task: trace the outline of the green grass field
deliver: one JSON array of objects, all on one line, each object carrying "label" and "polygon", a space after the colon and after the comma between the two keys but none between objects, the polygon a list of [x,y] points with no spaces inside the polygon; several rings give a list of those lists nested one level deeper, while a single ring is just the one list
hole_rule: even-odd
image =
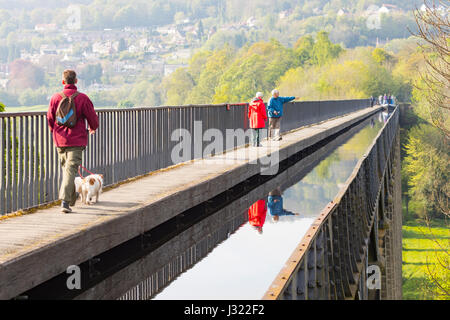
[{"label": "green grass field", "polygon": [[[433,221],[430,229],[422,222],[418,220],[414,221],[408,221],[403,227],[403,300],[412,300],[449,299],[449,296],[439,294],[438,286],[435,284],[428,274],[427,267],[435,274],[438,281],[447,291],[450,289],[450,270],[443,267],[437,262],[439,258],[444,265],[449,266],[450,232],[445,222],[437,220]],[[434,241],[433,239],[437,240],[439,244]]]},{"label": "green grass field", "polygon": [[[5,112],[9,113],[12,112],[38,112],[47,111],[48,109],[48,105],[37,105],[35,106],[30,106],[10,107],[6,106]],[[114,106],[109,106],[107,107],[95,107],[96,111],[97,110],[112,108],[117,108]]]},{"label": "green grass field", "polygon": [[10,107],[6,106],[5,112],[9,113],[10,112],[32,112],[47,111],[48,107],[48,105],[38,105],[34,106],[26,106],[14,107]]}]

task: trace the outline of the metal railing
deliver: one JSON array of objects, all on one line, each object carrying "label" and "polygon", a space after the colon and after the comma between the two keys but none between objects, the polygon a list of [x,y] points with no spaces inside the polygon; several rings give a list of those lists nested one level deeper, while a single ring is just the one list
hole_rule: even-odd
[{"label": "metal railing", "polygon": [[[172,133],[177,129],[186,129],[197,144],[191,143],[191,160],[203,157],[203,148],[211,142],[203,142],[203,133],[209,129],[218,129],[225,137],[227,129],[248,129],[247,107],[242,105],[223,104],[219,105],[197,105],[166,107],[146,107],[127,109],[110,109],[96,110],[99,117],[99,127],[95,135],[90,135],[88,146],[84,154],[83,165],[93,172],[105,175],[105,186],[174,165],[171,156],[172,149],[182,140],[172,141]],[[28,113],[0,113],[0,148],[2,155],[0,162],[0,215],[34,207],[57,200],[61,174],[59,160],[47,123],[45,112],[32,112]],[[285,107],[281,130],[287,131],[352,112],[369,106],[369,99],[359,100],[325,101],[287,103]],[[201,122],[201,129],[195,129],[196,120]]]},{"label": "metal railing", "polygon": [[[320,214],[290,257],[266,293],[264,299],[302,300],[307,299],[357,299],[380,298],[380,293],[368,297],[369,289],[366,284],[368,263],[382,264],[401,264],[401,241],[398,249],[398,236],[395,244],[397,248],[392,247],[383,253],[379,249],[379,231],[387,220],[395,220],[401,227],[401,210],[399,219],[398,205],[393,209],[393,194],[400,192],[393,187],[400,182],[399,155],[399,111],[397,107],[366,153],[359,161],[344,187],[336,197]],[[383,254],[394,254],[395,249],[400,260],[389,258],[379,258]],[[390,297],[398,297],[398,293],[392,293]],[[391,287],[382,290],[396,290]]]}]

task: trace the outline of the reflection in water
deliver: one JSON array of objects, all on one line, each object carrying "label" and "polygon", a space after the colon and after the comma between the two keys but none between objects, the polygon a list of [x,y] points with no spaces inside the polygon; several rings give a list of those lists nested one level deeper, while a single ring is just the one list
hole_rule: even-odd
[{"label": "reflection in water", "polygon": [[278,222],[280,218],[280,216],[293,216],[298,215],[300,214],[296,213],[286,210],[283,205],[283,200],[282,193],[280,189],[280,187],[279,187],[269,193],[268,198],[268,209],[269,213],[272,217],[273,222]]},{"label": "reflection in water", "polygon": [[386,123],[389,117],[389,113],[385,111],[381,112],[379,115],[379,119],[378,119],[380,123]]},{"label": "reflection in water", "polygon": [[248,210],[249,220],[249,224],[255,228],[261,234],[263,233],[263,229],[262,229],[266,218],[267,210],[266,204],[265,200],[259,200],[253,204]]},{"label": "reflection in water", "polygon": [[[357,162],[365,152],[384,124],[384,119],[381,113],[372,118],[365,127],[334,151],[298,182],[291,186],[281,186],[254,203],[248,210],[248,223],[243,224],[234,234],[221,243],[204,258],[176,279],[154,298],[157,299],[260,299],[264,294],[310,226],[322,210],[336,195],[350,175]],[[272,219],[266,219],[267,212]],[[382,121],[372,121],[377,119]]]}]

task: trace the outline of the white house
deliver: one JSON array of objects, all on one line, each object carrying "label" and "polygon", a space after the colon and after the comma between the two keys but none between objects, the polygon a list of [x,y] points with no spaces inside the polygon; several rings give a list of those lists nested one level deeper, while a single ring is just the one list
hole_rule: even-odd
[{"label": "white house", "polygon": [[343,16],[347,14],[348,12],[343,8],[341,8],[337,13],[338,16]]},{"label": "white house", "polygon": [[388,14],[390,12],[390,8],[389,10],[384,4],[378,11],[381,15],[381,13]]},{"label": "white house", "polygon": [[56,31],[57,29],[57,25],[55,24],[36,24],[34,30],[40,32],[45,32]]},{"label": "white house", "polygon": [[4,89],[6,89],[9,81],[9,79],[0,79],[0,87]]},{"label": "white house", "polygon": [[92,44],[92,51],[93,53],[97,53],[103,55],[107,55],[111,53],[112,53],[112,43],[110,42],[96,42]]},{"label": "white house", "polygon": [[256,26],[257,20],[256,21],[255,17],[251,16],[253,17],[251,17],[246,21],[246,25],[251,28]]},{"label": "white house", "polygon": [[128,49],[129,52],[132,53],[137,53],[139,52],[139,48],[138,47],[134,45],[130,45]]}]

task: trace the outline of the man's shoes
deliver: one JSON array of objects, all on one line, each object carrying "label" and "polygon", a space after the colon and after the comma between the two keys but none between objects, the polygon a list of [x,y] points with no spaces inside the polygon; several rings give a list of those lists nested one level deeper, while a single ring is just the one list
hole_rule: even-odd
[{"label": "man's shoes", "polygon": [[62,201],[61,210],[61,212],[66,213],[71,213],[72,211],[72,209],[70,207],[68,202],[64,201]]}]

